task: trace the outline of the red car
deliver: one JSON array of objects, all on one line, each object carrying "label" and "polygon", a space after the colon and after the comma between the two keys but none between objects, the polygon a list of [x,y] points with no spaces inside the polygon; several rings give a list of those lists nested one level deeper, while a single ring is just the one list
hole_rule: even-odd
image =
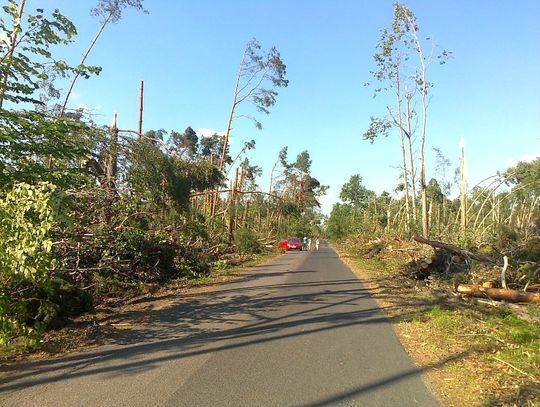
[{"label": "red car", "polygon": [[287,240],[287,250],[297,250],[301,251],[303,248],[303,244],[301,239],[297,238],[291,238]]}]

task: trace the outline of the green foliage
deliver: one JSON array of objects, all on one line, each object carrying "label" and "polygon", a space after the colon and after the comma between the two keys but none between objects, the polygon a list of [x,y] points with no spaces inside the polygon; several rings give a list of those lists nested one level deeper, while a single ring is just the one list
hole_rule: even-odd
[{"label": "green foliage", "polygon": [[48,272],[52,265],[52,258],[51,254],[52,242],[48,235],[55,219],[60,214],[62,199],[60,194],[56,193],[53,185],[46,183],[33,187],[27,184],[22,183],[14,185],[13,189],[0,199],[0,240],[4,249],[0,252],[0,272],[4,275],[14,279],[24,279],[36,282],[42,282],[47,280]]},{"label": "green foliage", "polygon": [[129,185],[133,192],[144,200],[156,206],[173,207],[184,210],[188,208],[191,191],[202,191],[217,186],[222,180],[222,175],[217,168],[204,161],[188,162],[162,151],[159,146],[147,139],[132,140],[128,144],[129,153],[127,158],[129,163],[126,176]]},{"label": "green foliage", "polygon": [[342,201],[351,205],[356,208],[365,208],[373,201],[375,197],[375,193],[369,190],[364,186],[362,184],[362,177],[358,174],[357,174],[350,177],[349,181],[343,185],[339,196]]},{"label": "green foliage", "polygon": [[258,240],[257,236],[251,229],[243,228],[235,231],[234,236],[234,241],[236,245],[238,250],[242,253],[247,254],[253,254],[260,253],[262,249],[261,245]]},{"label": "green foliage", "polygon": [[519,162],[515,167],[508,169],[505,173],[508,183],[516,188],[520,186],[523,190],[522,195],[533,194],[538,197],[540,194],[540,158],[537,158],[533,161],[528,163],[526,162]]},{"label": "green foliage", "polygon": [[[259,111],[268,114],[270,108],[275,104],[278,93],[275,88],[288,86],[288,80],[285,79],[286,71],[286,66],[283,62],[277,48],[273,47],[265,54],[261,53],[261,45],[256,39],[252,39],[246,45],[243,59],[240,68],[240,78],[246,78],[239,88],[245,92],[238,94],[236,100],[247,100]],[[261,124],[257,120],[253,119],[256,127],[261,128]],[[263,87],[267,84],[271,85],[272,88]]]},{"label": "green foliage", "polygon": [[188,202],[190,190],[190,184],[188,179],[181,174],[173,158],[162,152],[159,148],[151,142],[145,139],[140,139],[129,143],[129,147],[130,153],[128,158],[130,163],[127,174],[127,180],[135,193],[143,199],[148,200],[157,205],[175,205],[179,207],[185,208]]},{"label": "green foliage", "polygon": [[433,178],[431,178],[427,185],[426,189],[426,193],[428,198],[430,202],[435,203],[442,203],[445,198],[437,181]]},{"label": "green foliage", "polygon": [[56,219],[62,216],[62,196],[52,184],[44,183],[36,186],[20,183],[13,186],[12,190],[0,199],[0,240],[3,246],[0,255],[0,344],[5,345],[18,336],[24,336],[31,340],[35,340],[43,330],[59,313],[61,305],[52,301],[56,291],[48,273],[55,263],[52,257],[52,243],[49,233]]},{"label": "green foliage", "polygon": [[353,230],[356,226],[353,221],[353,213],[354,209],[348,204],[335,203],[326,224],[326,228],[329,238],[335,241],[340,240],[352,234]]},{"label": "green foliage", "polygon": [[[51,47],[68,44],[77,33],[76,29],[72,22],[63,15],[56,9],[48,17],[42,9],[37,9],[35,14],[26,14],[26,20],[19,21],[18,5],[14,0],[9,0],[7,5],[2,8],[4,14],[0,16],[0,32],[3,38],[11,39],[0,44],[0,74],[2,81],[0,92],[0,103],[6,100],[16,103],[27,102],[41,104],[35,93],[43,82],[48,80],[51,74],[63,76],[70,72],[82,72],[84,76],[100,73],[100,68],[92,66],[84,66],[70,67],[66,62],[53,58],[51,51]],[[16,36],[16,44],[11,42]]]},{"label": "green foliage", "polygon": [[101,17],[105,20],[110,19],[110,21],[114,23],[118,22],[121,18],[124,10],[129,7],[146,12],[143,6],[143,0],[99,0],[98,5],[91,10],[92,15]]},{"label": "green foliage", "polygon": [[[55,118],[39,112],[26,111],[12,112],[4,110],[0,112],[0,189],[6,190],[15,182],[22,182],[31,183],[47,181],[64,188],[80,187],[87,182],[87,170],[79,167],[79,158],[90,156],[93,145],[99,139],[99,135],[92,131],[83,122]],[[49,168],[48,161],[51,157],[54,161],[54,168]]]}]

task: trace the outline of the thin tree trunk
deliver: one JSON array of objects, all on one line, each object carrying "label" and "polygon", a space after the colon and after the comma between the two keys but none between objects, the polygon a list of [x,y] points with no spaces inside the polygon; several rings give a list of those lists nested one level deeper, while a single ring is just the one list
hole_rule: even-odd
[{"label": "thin tree trunk", "polygon": [[26,0],[21,0],[18,7],[17,16],[16,20],[14,21],[13,32],[11,37],[7,55],[5,62],[8,66],[6,70],[5,74],[2,79],[2,85],[0,89],[0,109],[2,109],[4,99],[6,90],[8,84],[9,70],[9,65],[11,64],[13,57],[14,51],[16,47],[17,38],[20,31],[20,25],[26,2]]},{"label": "thin tree trunk", "polygon": [[225,135],[223,144],[219,166],[220,171],[222,171],[225,165],[226,154],[231,130],[232,130],[232,124],[234,117],[235,110],[238,100],[239,91],[239,87],[241,76],[242,71],[245,61],[245,59],[248,47],[245,47],[241,62],[240,62],[237,74],[234,93],[233,102],[232,102]]},{"label": "thin tree trunk", "polygon": [[410,94],[406,94],[406,99],[407,115],[406,113],[407,121],[407,131],[408,135],[407,139],[408,143],[408,151],[410,166],[411,177],[412,201],[413,220],[416,221],[417,217],[416,192],[416,173],[414,163],[413,151],[412,138],[412,133],[411,114],[410,106],[411,98]]},{"label": "thin tree trunk", "polygon": [[118,162],[118,136],[117,113],[114,113],[113,120],[110,129],[110,139],[107,154],[105,165],[105,180],[104,185],[106,196],[105,220],[108,225],[110,223],[112,216],[112,205],[116,195],[116,179]]},{"label": "thin tree trunk", "polygon": [[144,81],[142,80],[140,81],[139,92],[139,106],[138,127],[138,132],[139,138],[141,138],[143,133],[143,118],[144,98]]},{"label": "thin tree trunk", "polygon": [[419,180],[421,190],[422,208],[422,229],[425,237],[429,237],[429,226],[428,215],[426,186],[425,177],[425,144],[427,132],[427,80],[426,63],[416,29],[414,22],[409,19],[409,24],[416,46],[416,51],[418,55],[421,66],[421,91],[422,113],[422,124],[420,148],[419,165],[420,169]]},{"label": "thin tree trunk", "polygon": [[230,196],[229,219],[228,234],[229,232],[229,243],[232,243],[233,239],[233,234],[235,229],[236,201],[236,194],[238,185],[239,175],[239,168],[236,168],[235,177],[232,183],[232,186]]},{"label": "thin tree trunk", "polygon": [[[80,62],[79,66],[83,65],[102,33],[112,17],[112,13],[109,14],[100,27],[97,32],[83,56]],[[80,71],[77,70],[71,82],[63,104],[59,113],[59,117],[63,117],[65,112],[66,107],[77,80],[80,75]]]},{"label": "thin tree trunk", "polygon": [[405,148],[404,139],[404,135],[402,122],[401,101],[400,76],[399,65],[398,61],[396,69],[396,96],[398,119],[398,123],[400,139],[400,144],[402,157],[403,169],[403,175],[405,194],[406,213],[407,219],[407,229],[410,218],[409,190],[408,176],[407,169]]},{"label": "thin tree trunk", "polygon": [[461,145],[460,170],[460,203],[461,225],[461,232],[463,236],[465,235],[467,226],[467,188],[465,172],[465,161],[464,144]]}]

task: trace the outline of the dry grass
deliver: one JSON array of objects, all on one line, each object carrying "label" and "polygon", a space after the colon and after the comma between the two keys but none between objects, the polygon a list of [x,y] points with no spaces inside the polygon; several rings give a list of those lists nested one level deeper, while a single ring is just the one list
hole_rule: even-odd
[{"label": "dry grass", "polygon": [[[378,251],[376,258],[364,258],[356,251],[348,251],[343,247],[336,247],[341,256],[369,289],[388,315],[403,345],[417,366],[425,372],[425,380],[445,406],[540,406],[540,327],[536,324],[521,320],[505,307],[498,309],[463,300],[441,285],[435,290],[424,282],[411,280],[398,271],[410,258],[410,252],[395,249],[399,244],[392,242],[393,247],[390,252]],[[418,247],[413,250],[418,254]]]}]

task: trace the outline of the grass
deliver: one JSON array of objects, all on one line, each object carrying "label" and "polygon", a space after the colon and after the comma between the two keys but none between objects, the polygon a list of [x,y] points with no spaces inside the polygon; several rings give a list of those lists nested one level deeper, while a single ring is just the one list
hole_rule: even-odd
[{"label": "grass", "polygon": [[[401,271],[408,259],[381,255],[374,258],[364,258],[360,253],[352,253],[344,247],[337,247],[338,252],[368,288],[388,315],[403,345],[418,367],[424,371],[426,380],[445,406],[540,406],[540,324],[533,319],[529,321],[521,318],[510,308],[505,306],[494,308],[456,297],[448,290],[434,290],[424,283],[408,279]],[[525,307],[527,314],[533,318],[540,315],[539,306]]]}]

